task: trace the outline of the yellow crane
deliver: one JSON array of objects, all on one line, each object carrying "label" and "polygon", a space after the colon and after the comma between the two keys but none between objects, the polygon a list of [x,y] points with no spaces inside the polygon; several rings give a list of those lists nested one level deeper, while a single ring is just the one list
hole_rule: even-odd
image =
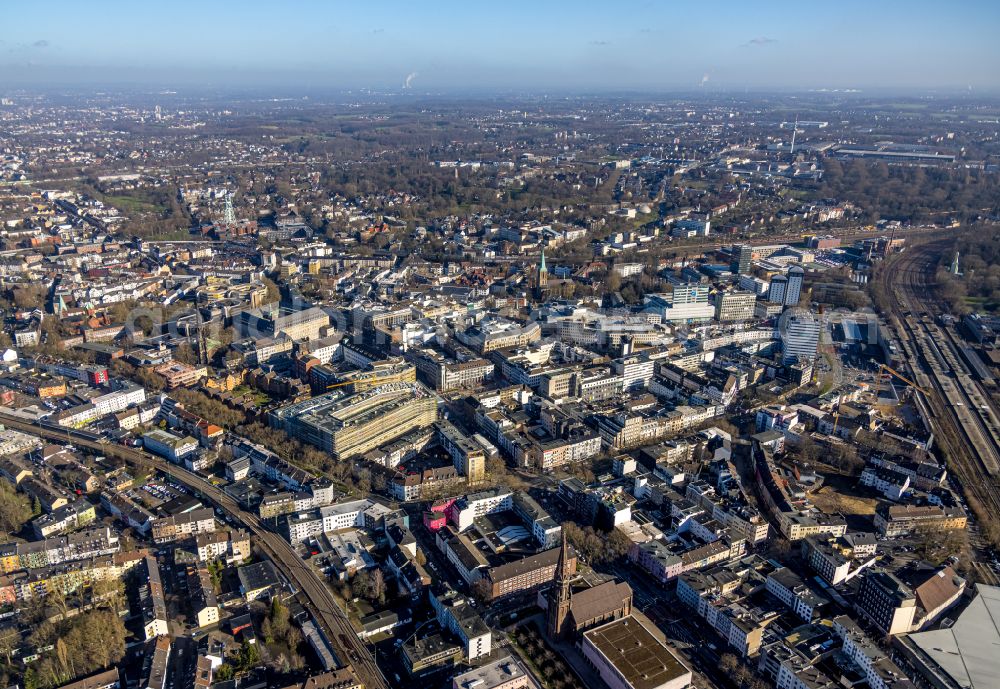
[{"label": "yellow crane", "polygon": [[330,384],[326,386],[326,390],[330,390],[344,386],[351,385],[355,384],[358,381],[349,380],[351,381],[344,381]]},{"label": "yellow crane", "polygon": [[328,384],[325,389],[330,390],[341,387],[351,385],[359,385],[365,388],[374,386],[382,382],[406,382],[406,379],[402,378],[399,373],[391,373],[391,374],[380,376],[375,376],[371,378],[362,378],[354,380],[349,380]]},{"label": "yellow crane", "polygon": [[[879,368],[876,377],[876,393],[881,384],[882,379],[884,374],[897,378],[904,383],[925,394],[928,394],[927,390],[890,367],[884,364],[879,364]],[[839,408],[834,414],[834,425],[831,435],[835,435],[837,427],[839,423]]]},{"label": "yellow crane", "polygon": [[926,395],[929,392],[897,371],[884,364],[879,364],[879,370],[876,379],[876,384],[880,386],[882,378],[884,372],[894,377]]}]

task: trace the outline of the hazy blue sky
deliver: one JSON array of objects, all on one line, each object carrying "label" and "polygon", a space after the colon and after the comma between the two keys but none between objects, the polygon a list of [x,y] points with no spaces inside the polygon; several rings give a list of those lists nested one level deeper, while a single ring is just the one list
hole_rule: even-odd
[{"label": "hazy blue sky", "polygon": [[672,90],[698,87],[735,89],[798,88],[973,88],[980,91],[1000,91],[1000,0],[954,0],[946,2],[880,0],[663,2],[520,0],[495,3],[444,0],[399,2],[367,0],[317,2],[288,0],[223,2],[213,0],[153,2],[6,0],[0,2],[0,87],[12,84],[128,82],[165,86],[195,83],[303,87],[401,87],[410,73],[413,91],[514,89],[575,91]]}]

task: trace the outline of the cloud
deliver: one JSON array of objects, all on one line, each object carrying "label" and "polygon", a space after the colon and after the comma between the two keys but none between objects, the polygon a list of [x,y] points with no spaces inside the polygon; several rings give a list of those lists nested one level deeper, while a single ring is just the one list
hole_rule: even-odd
[{"label": "cloud", "polygon": [[604,46],[611,45],[611,41],[605,40],[592,40],[587,44],[597,46]]},{"label": "cloud", "polygon": [[751,39],[740,47],[747,47],[764,46],[778,43],[778,39],[762,36]]},{"label": "cloud", "polygon": [[31,45],[35,48],[46,48],[50,46],[49,40],[41,39],[36,41]]}]

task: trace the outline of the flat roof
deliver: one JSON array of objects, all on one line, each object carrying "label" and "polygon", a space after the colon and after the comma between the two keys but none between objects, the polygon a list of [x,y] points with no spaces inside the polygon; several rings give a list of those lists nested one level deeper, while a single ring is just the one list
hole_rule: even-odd
[{"label": "flat roof", "polygon": [[635,617],[629,616],[585,632],[584,638],[606,658],[629,684],[636,689],[655,689],[666,683],[687,675],[691,672],[664,643],[655,637]]},{"label": "flat roof", "polygon": [[955,623],[949,628],[911,634],[908,639],[931,659],[961,687],[972,689],[984,689],[997,687],[997,650],[1000,646],[1000,587],[977,584],[978,594],[960,615]]},{"label": "flat roof", "polygon": [[522,677],[526,674],[519,662],[508,655],[491,663],[468,671],[455,677],[452,685],[464,689],[492,689]]}]

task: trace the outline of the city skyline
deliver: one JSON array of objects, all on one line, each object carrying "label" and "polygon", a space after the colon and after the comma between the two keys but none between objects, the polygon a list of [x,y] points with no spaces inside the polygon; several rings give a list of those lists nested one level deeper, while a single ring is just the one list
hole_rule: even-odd
[{"label": "city skyline", "polygon": [[768,689],[994,687],[1000,663],[982,650],[1000,641],[1000,305],[1000,2],[757,3],[439,2],[38,2],[0,4],[0,191],[0,689]]}]

